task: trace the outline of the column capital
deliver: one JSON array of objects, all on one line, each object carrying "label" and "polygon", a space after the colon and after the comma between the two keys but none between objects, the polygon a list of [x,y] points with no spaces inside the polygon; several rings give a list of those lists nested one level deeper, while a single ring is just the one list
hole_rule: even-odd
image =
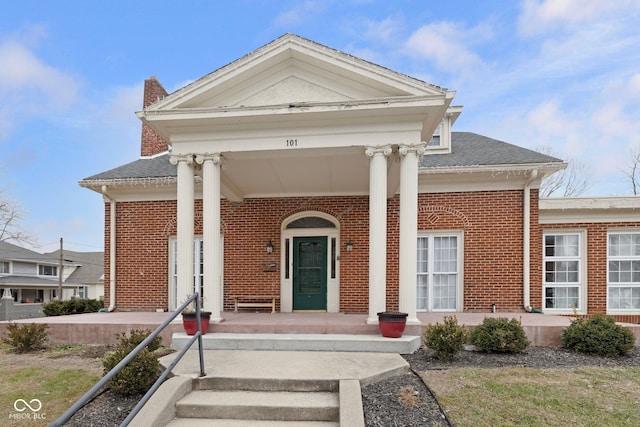
[{"label": "column capital", "polygon": [[405,144],[399,144],[399,153],[404,156],[410,153],[414,153],[418,156],[421,156],[426,150],[426,143],[420,142],[421,143]]},{"label": "column capital", "polygon": [[386,157],[392,154],[392,146],[390,145],[379,145],[377,146],[367,146],[365,152],[365,154],[369,157],[373,157],[377,155],[381,154]]},{"label": "column capital", "polygon": [[200,165],[204,164],[207,161],[211,161],[215,164],[221,164],[221,157],[220,153],[202,153],[204,154],[199,154],[195,156],[195,162]]},{"label": "column capital", "polygon": [[195,157],[191,154],[179,155],[175,155],[171,154],[169,159],[170,163],[174,165],[176,165],[180,162],[185,162],[189,165],[193,164],[194,158]]}]

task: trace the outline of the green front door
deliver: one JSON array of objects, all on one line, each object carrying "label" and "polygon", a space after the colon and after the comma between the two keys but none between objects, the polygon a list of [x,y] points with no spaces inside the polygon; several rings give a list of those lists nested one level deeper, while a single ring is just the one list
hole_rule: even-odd
[{"label": "green front door", "polygon": [[327,307],[327,236],[323,237],[294,237],[293,241],[294,247],[293,254],[294,258],[293,267],[293,310],[317,310],[326,311]]}]

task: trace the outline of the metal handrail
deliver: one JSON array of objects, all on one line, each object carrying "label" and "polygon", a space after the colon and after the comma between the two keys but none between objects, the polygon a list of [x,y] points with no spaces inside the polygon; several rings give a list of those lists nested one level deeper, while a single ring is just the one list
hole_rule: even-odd
[{"label": "metal handrail", "polygon": [[205,377],[202,338],[201,310],[199,302],[199,294],[195,293],[166,320],[112,369],[97,383],[56,420],[47,427],[57,427],[61,426],[90,401],[93,396],[104,386],[141,351],[157,336],[179,315],[194,301],[196,301],[196,317],[198,329],[191,340],[184,347],[173,361],[154,383],[147,392],[120,425],[120,427],[125,427],[129,424],[160,386],[172,370],[197,339],[198,343],[200,370],[200,376]]}]

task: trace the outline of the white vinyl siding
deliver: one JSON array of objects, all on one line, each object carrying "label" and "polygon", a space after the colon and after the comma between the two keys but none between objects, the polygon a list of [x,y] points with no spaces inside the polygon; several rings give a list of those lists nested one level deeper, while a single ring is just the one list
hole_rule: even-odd
[{"label": "white vinyl siding", "polygon": [[627,313],[640,311],[640,232],[610,232],[608,236],[607,253],[607,307],[609,312]]}]

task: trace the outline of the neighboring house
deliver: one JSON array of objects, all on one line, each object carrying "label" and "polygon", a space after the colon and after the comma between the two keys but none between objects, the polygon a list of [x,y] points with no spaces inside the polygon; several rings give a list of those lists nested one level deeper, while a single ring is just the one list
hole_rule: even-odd
[{"label": "neighboring house", "polygon": [[60,268],[59,253],[43,254],[6,242],[0,242],[0,288],[4,297],[10,291],[15,303],[44,303],[58,299],[59,285],[59,274],[62,273],[62,299],[68,299],[74,296],[87,297],[92,291],[97,299],[104,296],[103,284],[100,278],[103,274],[103,253],[86,254],[74,253],[74,261],[64,259],[61,273]]},{"label": "neighboring house", "polygon": [[[104,300],[104,252],[79,252],[67,250],[63,250],[63,258],[65,262],[71,264],[65,268],[64,281],[75,285],[75,297],[82,298]],[[59,259],[59,250],[46,255]]]},{"label": "neighboring house", "polygon": [[418,323],[418,311],[501,311],[536,310],[559,314],[607,312],[627,321],[640,321],[640,198],[537,199],[541,179],[567,166],[559,159],[470,132],[452,132],[452,127],[463,108],[450,106],[455,93],[299,37],[289,33],[169,95],[154,77],[146,81],[143,106],[141,157],[136,161],[82,180],[79,184],[103,195],[105,202],[105,299],[110,308],[124,311],[174,309],[196,286],[205,294],[205,309],[213,312],[212,321],[221,321],[221,311],[232,309],[236,298],[276,295],[280,311],[368,312],[368,323],[376,323],[378,311],[399,310],[409,313],[409,323]]}]

